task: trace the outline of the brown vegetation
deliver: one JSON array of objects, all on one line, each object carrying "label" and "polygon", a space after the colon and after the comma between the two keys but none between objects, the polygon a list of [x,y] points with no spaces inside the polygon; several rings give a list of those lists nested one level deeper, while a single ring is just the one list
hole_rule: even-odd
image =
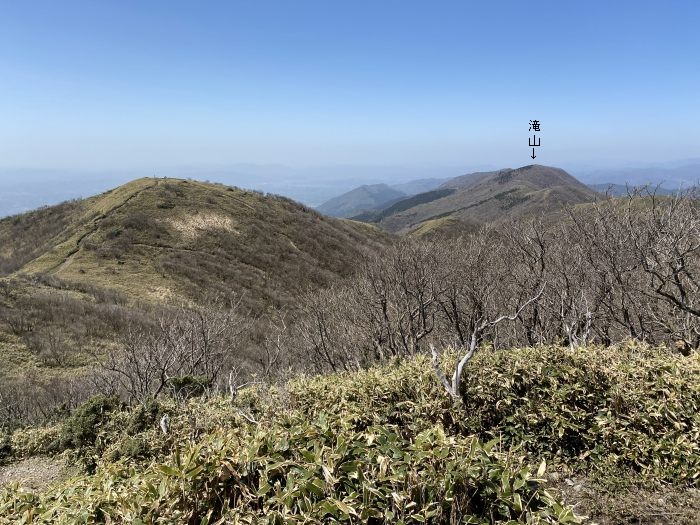
[{"label": "brown vegetation", "polygon": [[[364,226],[336,221],[331,223],[287,200],[247,194],[255,217],[259,198],[279,209],[264,222],[254,221],[244,227],[236,214],[226,223],[198,220],[190,224],[209,227],[205,235],[183,235],[157,217],[122,209],[101,221],[97,230],[81,251],[95,252],[100,259],[137,260],[145,242],[171,246],[188,244],[189,249],[163,250],[160,262],[169,289],[183,290],[182,277],[188,281],[190,302],[171,297],[162,305],[139,301],[100,286],[45,275],[4,280],[0,292],[0,324],[6,331],[6,340],[25,347],[28,365],[5,375],[4,399],[20,385],[38,384],[47,395],[16,395],[4,408],[4,421],[47,419],[98,391],[137,400],[160,394],[179,377],[200,378],[208,387],[235,390],[254,373],[266,380],[285,375],[288,368],[316,372],[356,370],[391,357],[415,355],[436,348],[463,349],[462,362],[454,371],[443,371],[439,352],[434,352],[435,369],[449,393],[458,399],[462,371],[477,349],[487,344],[496,348],[555,344],[575,349],[590,344],[610,345],[631,339],[691,352],[700,345],[699,284],[700,258],[698,206],[692,194],[660,199],[651,195],[605,200],[567,209],[565,220],[521,219],[492,225],[458,238],[406,238],[383,250],[349,250],[341,244],[353,238],[371,245],[382,238],[376,232],[362,233]],[[149,198],[170,212],[191,189],[186,181],[145,189],[131,204]],[[211,301],[211,296],[226,297],[243,288],[234,308]],[[224,189],[211,199],[228,198]],[[208,195],[208,185],[195,190]],[[303,234],[314,225],[315,236]],[[62,381],[67,370],[72,381]]]},{"label": "brown vegetation", "polygon": [[296,326],[299,352],[312,357],[319,370],[354,369],[388,356],[411,355],[426,349],[431,342],[434,346],[472,349],[486,343],[499,348],[556,344],[575,348],[589,344],[611,345],[628,339],[679,347],[684,353],[700,347],[700,220],[697,203],[690,195],[659,199],[653,196],[634,195],[624,200],[607,200],[569,210],[566,219],[556,223],[533,218],[483,228],[479,233],[457,239],[427,241],[407,238],[380,255],[367,259],[361,272],[346,283],[308,297],[304,304],[305,315]]},{"label": "brown vegetation", "polygon": [[[388,231],[405,233],[422,227],[425,223],[445,219],[464,223],[465,229],[471,229],[474,224],[487,224],[515,218],[531,217],[543,213],[550,214],[576,204],[594,201],[601,196],[561,169],[538,165],[531,165],[515,169],[505,169],[493,172],[474,173],[449,180],[438,189],[401,200],[381,210],[360,216],[361,220],[376,223]],[[452,221],[449,229],[456,229]]]}]

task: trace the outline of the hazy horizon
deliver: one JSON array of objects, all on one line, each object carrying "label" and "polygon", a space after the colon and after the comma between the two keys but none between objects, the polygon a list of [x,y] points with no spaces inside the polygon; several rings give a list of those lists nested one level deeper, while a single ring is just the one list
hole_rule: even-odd
[{"label": "hazy horizon", "polygon": [[348,4],[321,2],[207,2],[206,7],[185,2],[56,2],[7,3],[0,21],[0,166],[65,170],[150,170],[157,166],[256,164],[302,166],[336,165],[515,166],[528,164],[528,121],[540,120],[542,145],[534,162],[558,166],[645,163],[700,157],[700,72],[689,57],[700,55],[697,27],[700,9],[696,3],[600,2],[576,4],[558,2],[479,4],[459,2],[355,2]]},{"label": "hazy horizon", "polygon": [[[398,184],[421,179],[432,178],[447,179],[471,172],[520,167],[533,162],[516,165],[456,165],[452,166],[400,165],[335,165],[296,167],[280,165],[241,164],[225,166],[202,165],[198,166],[162,167],[148,170],[51,170],[34,168],[18,169],[0,168],[0,218],[68,200],[92,196],[137,178],[154,176],[159,177],[191,178],[199,180],[215,182],[282,195],[315,207],[332,198],[363,184]],[[601,183],[660,184],[671,190],[696,184],[700,181],[700,159],[680,159],[664,163],[626,164],[606,166],[583,165],[559,166],[587,184]]]},{"label": "hazy horizon", "polygon": [[[475,171],[536,164],[560,167],[585,181],[624,182],[626,177],[666,181],[697,181],[697,172],[674,174],[666,170],[700,163],[700,71],[691,58],[700,54],[697,26],[700,6],[691,2],[592,2],[578,4],[544,1],[534,6],[512,1],[498,3],[363,1],[344,4],[315,1],[209,2],[203,5],[179,1],[55,2],[37,1],[4,5],[0,32],[0,216],[102,191],[134,178],[146,176],[192,177],[282,194],[314,206],[359,184],[453,177]],[[531,158],[529,121],[541,122],[536,159]]]}]

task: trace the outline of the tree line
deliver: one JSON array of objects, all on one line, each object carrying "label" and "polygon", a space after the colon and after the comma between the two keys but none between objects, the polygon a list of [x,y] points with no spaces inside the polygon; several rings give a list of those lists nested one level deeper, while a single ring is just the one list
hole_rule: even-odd
[{"label": "tree line", "polygon": [[549,216],[489,226],[472,235],[426,241],[407,237],[386,251],[368,258],[354,278],[321,292],[310,294],[302,301],[302,315],[293,326],[292,345],[303,355],[314,355],[313,365],[318,371],[354,369],[391,356],[402,356],[428,350],[430,346],[471,349],[487,343],[499,348],[545,345],[565,345],[572,349],[589,344],[610,345],[632,339],[655,345],[667,344],[686,354],[700,346],[700,222],[697,193],[687,192],[670,199],[637,193],[622,199],[608,199],[571,208],[555,219]]}]

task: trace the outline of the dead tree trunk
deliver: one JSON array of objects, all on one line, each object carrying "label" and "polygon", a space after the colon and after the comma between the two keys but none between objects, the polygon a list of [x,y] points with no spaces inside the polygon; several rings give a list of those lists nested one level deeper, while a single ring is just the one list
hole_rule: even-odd
[{"label": "dead tree trunk", "polygon": [[432,343],[430,346],[432,357],[432,362],[433,368],[439,380],[450,397],[456,402],[462,404],[462,397],[461,380],[465,367],[473,357],[478,347],[478,343],[481,339],[483,332],[487,329],[493,327],[506,320],[514,321],[526,307],[539,299],[544,291],[544,285],[536,295],[521,305],[517,311],[512,315],[503,315],[494,320],[484,320],[476,324],[472,332],[468,349],[460,359],[457,364],[451,378],[451,381],[448,380],[439,363],[439,355]]}]

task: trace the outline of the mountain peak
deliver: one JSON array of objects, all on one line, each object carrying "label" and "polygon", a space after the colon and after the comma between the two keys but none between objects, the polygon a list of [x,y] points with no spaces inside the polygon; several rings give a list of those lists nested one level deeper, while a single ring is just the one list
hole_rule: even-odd
[{"label": "mountain peak", "polygon": [[128,296],[164,300],[197,301],[208,293],[235,293],[243,295],[250,308],[258,310],[269,304],[285,304],[294,295],[312,285],[323,285],[336,276],[348,275],[359,253],[385,243],[386,234],[364,225],[323,216],[307,207],[283,197],[193,180],[141,178],[91,198],[42,209],[0,221],[0,275],[50,275],[65,280],[118,290]]},{"label": "mountain peak", "polygon": [[324,214],[337,217],[350,217],[358,215],[365,211],[377,208],[402,198],[407,195],[383,183],[378,184],[363,185],[353,189],[324,203],[317,208],[318,211]]},{"label": "mountain peak", "polygon": [[472,230],[475,224],[499,221],[511,217],[526,216],[559,209],[567,205],[595,200],[596,193],[561,168],[531,164],[517,168],[508,168],[487,172],[477,172],[456,177],[442,184],[438,190],[421,194],[398,202],[391,207],[375,213],[374,220],[382,227],[393,232],[407,232],[417,228],[425,222],[449,218],[451,227],[459,223],[468,224]]}]

